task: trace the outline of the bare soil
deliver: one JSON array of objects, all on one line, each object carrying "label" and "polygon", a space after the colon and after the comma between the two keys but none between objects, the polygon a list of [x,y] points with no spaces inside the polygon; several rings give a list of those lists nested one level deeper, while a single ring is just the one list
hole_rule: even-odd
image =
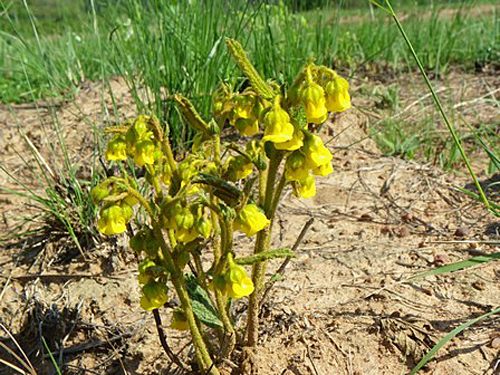
[{"label": "bare soil", "polygon": [[[409,277],[438,266],[498,251],[497,241],[500,226],[496,218],[458,189],[470,183],[460,168],[450,175],[432,164],[382,156],[366,132],[374,123],[394,112],[419,127],[418,117],[431,109],[429,99],[415,74],[381,80],[361,79],[353,81],[354,108],[336,118],[322,129],[321,135],[334,153],[335,174],[318,180],[316,197],[309,200],[297,199],[287,192],[279,211],[279,230],[273,241],[274,246],[291,246],[306,222],[313,217],[314,222],[285,273],[285,278],[276,284],[262,310],[261,341],[252,358],[252,374],[272,375],[279,374],[406,374],[437,341],[457,326],[498,306],[500,295],[500,273],[496,262],[484,263],[468,270],[410,281]],[[60,242],[33,250],[33,240],[5,242],[0,255],[0,323],[13,334],[40,374],[55,374],[41,338],[45,339],[65,374],[181,374],[164,354],[157,337],[153,317],[138,306],[140,292],[136,277],[136,262],[124,236],[118,236],[110,242],[98,242],[85,252],[86,259],[77,253],[71,258],[60,258]],[[91,83],[76,96],[75,103],[61,103],[57,108],[21,106],[0,108],[0,161],[3,167],[34,191],[43,194],[43,185],[33,177],[39,175],[17,124],[29,138],[55,176],[61,165],[54,156],[61,152],[51,122],[56,115],[68,146],[68,155],[82,177],[92,173],[93,130],[133,114],[133,100],[122,80],[116,79],[111,86],[120,108],[113,108],[109,90]],[[470,327],[445,346],[422,372],[432,374],[495,374],[499,372],[500,317],[493,316]],[[441,81],[442,95],[455,104],[468,103],[454,108],[474,124],[485,121],[499,122],[499,110],[488,98],[498,98],[498,79],[496,75],[454,72]],[[2,235],[14,229],[23,215],[33,215],[38,211],[34,207],[23,205],[20,197],[2,193]],[[396,109],[377,105],[381,97],[369,94],[376,87],[395,85],[400,85],[400,101]],[[182,333],[165,328],[170,346],[187,363],[192,354]],[[238,238],[237,253],[248,254],[251,245],[243,238]],[[2,187],[17,188],[5,172],[1,172]],[[19,362],[0,347],[0,358],[20,366]],[[2,331],[0,340],[19,354],[6,332]],[[168,326],[169,306],[162,311],[164,325]],[[267,274],[272,275],[281,262],[270,264]],[[0,374],[8,374],[10,370],[0,363]],[[483,168],[485,164],[478,156],[476,166]],[[436,130],[445,129],[436,121]]]}]

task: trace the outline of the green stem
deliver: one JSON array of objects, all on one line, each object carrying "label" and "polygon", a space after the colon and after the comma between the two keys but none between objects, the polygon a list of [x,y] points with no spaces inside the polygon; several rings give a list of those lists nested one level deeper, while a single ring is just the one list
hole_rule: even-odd
[{"label": "green stem", "polygon": [[162,230],[158,223],[154,223],[154,230],[155,236],[159,243],[163,254],[167,269],[171,270],[171,279],[180,301],[181,307],[185,315],[189,325],[198,364],[204,373],[212,375],[220,375],[219,371],[214,365],[206,346],[194,315],[190,299],[185,286],[182,273],[174,263],[167,244],[165,241]]},{"label": "green stem", "polygon": [[[265,187],[265,193],[263,197],[264,205],[264,211],[271,222],[270,225],[258,233],[254,250],[254,255],[270,249],[271,229],[274,217],[273,206],[273,199],[275,191],[274,186],[281,161],[284,154],[275,152],[270,161],[268,169],[266,173],[261,175],[260,193],[263,190],[262,177],[266,176]],[[263,289],[263,281],[266,269],[267,261],[263,261],[252,266],[252,279],[255,289],[249,298],[248,314],[247,333],[247,346],[256,346],[258,338],[259,320],[258,314],[261,296]]]},{"label": "green stem", "polygon": [[451,135],[454,142],[457,147],[464,162],[473,180],[475,185],[479,192],[481,199],[488,209],[491,209],[490,204],[484,192],[463,148],[454,128],[445,112],[440,100],[437,95],[418,57],[404,29],[391,5],[390,0],[385,0],[389,11],[412,54],[415,60],[420,72],[423,77],[426,84],[431,93],[433,99]]},{"label": "green stem", "polygon": [[163,192],[157,175],[155,170],[153,166],[149,164],[146,164],[146,168],[148,173],[150,174],[153,184],[154,189],[157,196],[157,202],[161,202],[163,198]]}]

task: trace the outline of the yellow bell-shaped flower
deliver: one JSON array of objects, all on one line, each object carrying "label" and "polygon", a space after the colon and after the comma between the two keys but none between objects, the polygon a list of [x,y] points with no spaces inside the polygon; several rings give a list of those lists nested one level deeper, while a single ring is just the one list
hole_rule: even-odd
[{"label": "yellow bell-shaped flower", "polygon": [[234,222],[234,230],[241,230],[248,236],[252,236],[258,232],[266,227],[270,222],[264,213],[260,211],[258,207],[254,204],[246,204],[243,208],[238,216]]},{"label": "yellow bell-shaped flower", "polygon": [[127,159],[127,155],[126,150],[127,150],[127,146],[124,135],[119,134],[114,137],[109,141],[107,145],[107,149],[105,155],[106,160],[111,161],[123,161]]},{"label": "yellow bell-shaped flower", "polygon": [[263,121],[265,128],[263,140],[265,142],[270,141],[274,143],[281,143],[289,141],[293,138],[294,128],[290,121],[290,118],[287,112],[281,108],[279,95],[277,96],[272,107],[266,112],[263,118]]},{"label": "yellow bell-shaped flower", "polygon": [[297,125],[294,129],[293,135],[291,140],[284,142],[280,143],[276,143],[274,144],[276,149],[281,150],[293,151],[298,149],[303,146],[303,141],[304,135],[301,129],[299,129]]},{"label": "yellow bell-shaped flower", "polygon": [[285,165],[285,176],[287,180],[292,181],[303,181],[308,177],[309,173],[309,167],[307,166],[306,159],[305,155],[301,152],[297,150],[290,154],[287,158]]},{"label": "yellow bell-shaped flower", "polygon": [[137,144],[135,148],[134,161],[138,166],[143,166],[146,164],[153,164],[155,160],[155,144],[150,140],[146,139],[141,141]]},{"label": "yellow bell-shaped flower", "polygon": [[308,167],[312,169],[319,167],[328,163],[333,159],[331,152],[325,147],[320,137],[314,134],[308,134],[304,143],[302,150],[305,154]]},{"label": "yellow bell-shaped flower", "polygon": [[122,233],[126,230],[126,215],[120,205],[116,204],[110,206],[106,206],[101,209],[98,222],[98,227],[99,231],[107,235],[110,235]]},{"label": "yellow bell-shaped flower", "polygon": [[313,81],[306,82],[299,92],[299,98],[304,107],[308,123],[321,124],[326,120],[327,116],[327,111],[325,98],[325,94],[323,88]]},{"label": "yellow bell-shaped flower", "polygon": [[174,309],[172,313],[172,319],[170,324],[170,328],[182,331],[189,330],[189,324],[186,317],[184,313],[181,309]]},{"label": "yellow bell-shaped flower", "polygon": [[168,288],[166,285],[153,281],[149,281],[142,289],[143,295],[140,300],[140,306],[145,310],[149,311],[158,308],[162,307],[168,300]]},{"label": "yellow bell-shaped flower", "polygon": [[153,279],[151,274],[147,272],[148,268],[156,266],[156,264],[151,260],[147,258],[143,260],[143,261],[139,263],[138,268],[139,273],[138,278],[138,280],[141,285],[145,285],[146,284]]},{"label": "yellow bell-shaped flower", "polygon": [[234,123],[234,127],[239,131],[241,135],[246,136],[252,136],[258,133],[259,131],[258,120],[253,118],[238,118]]},{"label": "yellow bell-shaped flower", "polygon": [[326,176],[332,173],[333,173],[333,168],[331,162],[328,162],[324,164],[312,169],[312,173],[315,175],[322,176]]},{"label": "yellow bell-shaped flower", "polygon": [[253,117],[253,111],[255,103],[255,96],[248,94],[241,94],[236,96],[232,99],[233,107],[233,113],[236,119],[237,118],[249,119]]},{"label": "yellow bell-shaped flower", "polygon": [[230,158],[227,163],[227,168],[228,176],[229,180],[234,181],[248,177],[252,173],[253,169],[253,163],[245,157],[239,154],[238,156]]},{"label": "yellow bell-shaped flower", "polygon": [[229,270],[226,276],[226,289],[229,297],[234,299],[238,299],[251,294],[254,290],[254,286],[252,280],[248,276],[246,270],[241,266],[236,264],[230,255],[228,258],[229,266]]},{"label": "yellow bell-shaped flower", "polygon": [[188,229],[184,228],[181,228],[176,231],[176,238],[181,242],[186,243],[192,241],[197,238],[199,234],[196,228],[193,227]]},{"label": "yellow bell-shaped flower", "polygon": [[314,197],[316,193],[315,180],[313,176],[309,175],[305,180],[301,181],[295,181],[293,185],[295,195],[304,198],[309,198]]},{"label": "yellow bell-shaped flower", "polygon": [[212,230],[212,223],[210,219],[204,215],[203,214],[196,222],[196,229],[200,235],[201,234],[204,238],[208,239],[210,237]]},{"label": "yellow bell-shaped flower", "polygon": [[327,83],[325,88],[326,100],[326,106],[328,111],[333,112],[341,112],[351,107],[351,101],[350,96],[348,90],[348,81],[341,77],[336,75],[333,80]]}]

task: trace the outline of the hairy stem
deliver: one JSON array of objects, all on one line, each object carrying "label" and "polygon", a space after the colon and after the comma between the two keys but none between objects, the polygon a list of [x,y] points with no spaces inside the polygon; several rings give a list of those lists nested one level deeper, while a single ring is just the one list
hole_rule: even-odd
[{"label": "hairy stem", "polygon": [[220,375],[218,370],[214,365],[200,331],[194,314],[189,296],[186,289],[183,277],[182,272],[173,261],[167,244],[165,241],[162,230],[158,223],[154,223],[154,230],[155,236],[161,247],[167,269],[171,270],[171,280],[179,298],[182,309],[188,322],[198,363],[203,372],[212,375]]},{"label": "hairy stem", "polygon": [[[273,200],[275,191],[274,186],[279,168],[282,158],[282,153],[274,153],[271,157],[267,173],[267,178],[265,182],[264,205],[264,211],[271,222],[270,225],[258,233],[254,250],[255,254],[269,250],[271,237],[271,233],[274,216],[273,207]],[[252,267],[252,279],[255,289],[249,298],[248,314],[247,333],[247,346],[256,346],[258,338],[259,320],[258,314],[261,297],[263,289],[263,281],[265,273],[267,261],[256,264]],[[263,184],[259,186],[262,193]]]}]

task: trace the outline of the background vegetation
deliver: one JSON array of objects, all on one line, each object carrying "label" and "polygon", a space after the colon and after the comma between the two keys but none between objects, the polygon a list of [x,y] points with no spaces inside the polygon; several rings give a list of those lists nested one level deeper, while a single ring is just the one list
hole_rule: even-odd
[{"label": "background vegetation", "polygon": [[[229,1],[93,0],[74,1],[56,0],[34,0],[27,5],[22,2],[2,2],[0,25],[0,103],[30,102],[49,97],[70,98],[84,81],[106,79],[114,75],[128,77],[130,86],[134,88],[144,85],[150,88],[152,97],[146,103],[137,98],[137,105],[140,111],[150,110],[171,123],[175,142],[182,143],[189,138],[172,103],[163,91],[186,93],[208,115],[210,91],[221,79],[236,71],[221,43],[226,36],[240,39],[264,76],[277,76],[284,82],[289,82],[308,56],[315,56],[318,63],[336,67],[351,75],[374,64],[396,71],[415,69],[414,63],[390,18],[367,1],[327,1],[323,0],[243,3]],[[480,3],[469,1],[415,1],[399,0],[394,5],[403,17],[403,24],[426,69],[437,77],[454,65],[470,70],[500,60],[500,12],[498,8],[472,14],[466,10]],[[457,8],[465,11],[449,12]]]}]

